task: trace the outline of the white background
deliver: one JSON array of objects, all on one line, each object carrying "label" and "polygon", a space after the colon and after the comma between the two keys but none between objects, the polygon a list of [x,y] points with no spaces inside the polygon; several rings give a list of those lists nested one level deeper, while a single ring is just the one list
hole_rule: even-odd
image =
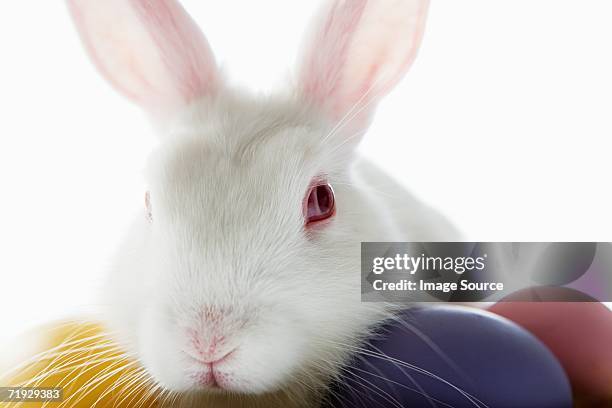
[{"label": "white background", "polygon": [[[471,240],[612,240],[612,210],[610,140],[612,136],[612,3],[608,0],[524,0],[502,1],[478,0],[434,0],[420,57],[407,77],[380,107],[378,117],[361,148],[418,195],[448,215]],[[142,115],[101,80],[85,56],[61,1],[29,1],[4,2],[0,11],[0,279],[1,341],[38,322],[91,310],[97,289],[128,219],[142,213],[143,189],[140,171],[154,140]],[[231,79],[261,91],[282,85],[295,57],[301,35],[317,3],[300,0],[185,0],[184,5],[201,24]]]}]

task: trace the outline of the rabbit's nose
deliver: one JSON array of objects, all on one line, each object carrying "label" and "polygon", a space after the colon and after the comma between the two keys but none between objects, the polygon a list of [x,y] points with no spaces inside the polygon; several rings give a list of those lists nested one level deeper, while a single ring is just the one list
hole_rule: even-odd
[{"label": "rabbit's nose", "polygon": [[226,360],[234,353],[235,349],[228,346],[223,337],[216,337],[208,342],[203,341],[198,337],[193,337],[191,341],[193,348],[193,357],[200,362],[209,365],[219,364]]},{"label": "rabbit's nose", "polygon": [[194,330],[189,333],[189,345],[185,351],[194,359],[203,364],[212,367],[226,361],[236,351],[237,347],[235,341],[229,341],[225,338],[227,337],[214,330],[203,333],[200,331]]},{"label": "rabbit's nose", "polygon": [[221,364],[232,356],[237,349],[232,349],[228,351],[226,350],[219,352],[216,349],[212,354],[201,353],[198,359],[201,362],[212,366]]},{"label": "rabbit's nose", "polygon": [[208,364],[215,364],[227,358],[234,350],[236,345],[232,339],[241,326],[237,324],[238,322],[231,310],[231,308],[215,306],[201,307],[193,326],[187,330],[188,342],[191,356],[195,358],[199,361]]}]

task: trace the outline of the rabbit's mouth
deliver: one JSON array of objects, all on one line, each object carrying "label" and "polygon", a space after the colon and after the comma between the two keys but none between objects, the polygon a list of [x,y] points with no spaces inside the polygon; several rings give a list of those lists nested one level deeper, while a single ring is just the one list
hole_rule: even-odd
[{"label": "rabbit's mouth", "polygon": [[[187,351],[185,353],[192,362],[197,371],[190,375],[196,387],[215,392],[224,390],[231,391],[238,387],[236,387],[237,376],[235,374],[236,368],[233,360],[238,353],[236,348],[228,352],[224,351],[220,353],[213,352],[209,354],[200,352],[194,353]],[[245,388],[244,379],[238,388]],[[213,350],[214,348],[208,349]]]}]

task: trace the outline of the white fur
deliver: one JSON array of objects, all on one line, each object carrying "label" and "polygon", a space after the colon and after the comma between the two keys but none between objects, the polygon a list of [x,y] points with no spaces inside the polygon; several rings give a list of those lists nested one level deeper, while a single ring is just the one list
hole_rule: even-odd
[{"label": "white fur", "polygon": [[[423,205],[377,168],[355,156],[354,143],[366,129],[377,99],[404,73],[413,58],[422,28],[426,0],[406,0],[393,2],[414,26],[409,45],[388,54],[391,61],[377,60],[375,49],[397,36],[387,31],[376,34],[374,17],[384,14],[386,2],[372,0],[364,9],[370,26],[360,28],[358,39],[371,32],[372,61],[363,61],[379,71],[386,83],[371,82],[370,87],[378,86],[376,95],[365,94],[357,101],[351,98],[368,80],[378,81],[352,65],[368,54],[351,46],[338,67],[333,55],[316,53],[322,44],[311,44],[306,60],[315,61],[303,74],[311,79],[319,74],[315,86],[306,89],[298,85],[294,93],[264,99],[222,87],[212,97],[204,92],[200,100],[178,109],[179,114],[158,122],[162,142],[150,159],[147,172],[153,221],[149,222],[144,213],[134,223],[119,252],[104,295],[109,308],[107,318],[123,343],[138,356],[154,379],[169,389],[185,392],[202,389],[195,377],[203,372],[202,364],[194,360],[193,332],[201,343],[209,347],[221,335],[223,351],[236,350],[219,368],[226,388],[245,396],[235,397],[208,390],[200,398],[220,406],[243,406],[245,399],[268,407],[278,396],[281,406],[312,404],[351,355],[349,345],[358,345],[373,328],[391,315],[392,306],[360,301],[360,241],[433,241],[457,238],[453,229],[442,217]],[[306,230],[301,206],[312,179],[323,176],[335,188],[337,214],[322,227]],[[335,41],[333,33],[350,36],[352,27],[333,19],[329,25],[340,27],[329,35],[315,35],[316,41]],[[353,3],[337,1],[335,18],[344,19],[338,7],[351,7]],[[344,77],[339,95],[332,84],[324,81]],[[359,82],[353,89],[345,82],[358,72]],[[321,104],[320,99],[337,97],[333,104]],[[73,0],[86,9],[88,0]],[[407,29],[395,23],[402,35]],[[80,31],[91,33],[86,25]]]},{"label": "white fur", "polygon": [[[356,344],[379,322],[389,316],[386,305],[360,302],[360,241],[435,241],[457,237],[445,221],[408,194],[371,164],[321,142],[332,127],[321,124],[318,116],[301,108],[297,100],[268,101],[252,100],[243,95],[194,108],[194,115],[186,119],[189,124],[164,141],[149,163],[149,178],[154,222],[148,223],[144,214],[134,223],[109,282],[107,300],[112,306],[110,319],[158,381],[169,388],[183,390],[196,386],[186,375],[198,367],[180,352],[189,347],[180,328],[198,325],[197,312],[210,305],[232,308],[222,330],[240,347],[233,366],[229,367],[235,378],[234,391],[259,393],[293,385],[292,378],[319,388],[335,373],[348,356],[348,348],[338,348],[337,343]],[[311,178],[324,173],[335,190],[338,214],[328,226],[310,235],[304,232],[301,204]],[[238,328],[243,320],[249,321],[246,327]]]}]

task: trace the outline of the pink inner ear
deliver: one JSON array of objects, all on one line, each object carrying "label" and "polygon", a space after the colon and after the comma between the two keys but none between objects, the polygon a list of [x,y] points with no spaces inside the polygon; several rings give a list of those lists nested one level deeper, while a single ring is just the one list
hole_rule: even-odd
[{"label": "pink inner ear", "polygon": [[[340,88],[343,78],[343,69],[347,63],[351,42],[367,4],[367,0],[353,0],[349,1],[335,1],[321,27],[318,27],[312,42],[311,48],[308,52],[303,68],[301,81],[304,94],[314,102],[320,105],[328,104],[333,95],[342,92]],[[341,114],[342,109],[338,104],[329,107],[337,114]]]},{"label": "pink inner ear", "polygon": [[92,59],[100,71],[119,91],[147,109],[156,110],[182,105],[200,97],[214,93],[218,85],[218,74],[214,58],[207,41],[197,26],[180,4],[173,0],[67,0],[81,37]]},{"label": "pink inner ear", "polygon": [[151,1],[130,0],[140,16],[160,51],[163,62],[167,67],[170,75],[174,76],[174,80],[179,92],[187,102],[215,91],[217,83],[217,70],[212,51],[206,39],[196,24],[180,4],[174,1],[155,0]]},{"label": "pink inner ear", "polygon": [[322,107],[336,119],[344,118],[350,111],[350,120],[367,121],[374,107],[370,105],[389,91],[404,76],[414,59],[422,36],[429,0],[334,0],[324,17],[316,28],[304,62],[301,78],[302,92],[310,101]]}]

